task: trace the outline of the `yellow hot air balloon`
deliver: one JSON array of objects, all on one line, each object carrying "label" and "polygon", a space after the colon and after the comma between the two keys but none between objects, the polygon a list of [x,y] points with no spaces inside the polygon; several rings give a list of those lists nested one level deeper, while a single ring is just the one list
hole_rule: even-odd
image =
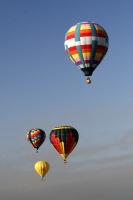
[{"label": "yellow hot air balloon", "polygon": [[42,181],[44,177],[47,172],[49,171],[50,167],[49,163],[46,161],[39,161],[37,162],[36,162],[34,167],[36,171],[42,178]]}]

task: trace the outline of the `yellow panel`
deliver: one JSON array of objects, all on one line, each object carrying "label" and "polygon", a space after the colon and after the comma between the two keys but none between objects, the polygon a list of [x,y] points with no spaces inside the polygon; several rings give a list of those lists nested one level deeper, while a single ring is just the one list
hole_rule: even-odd
[{"label": "yellow panel", "polygon": [[92,27],[88,24],[82,24],[80,28],[80,30],[88,29],[89,31],[91,28]]},{"label": "yellow panel", "polygon": [[70,128],[74,129],[72,128],[74,127],[65,125],[63,126],[59,126],[52,129],[53,130],[61,129],[66,128]]},{"label": "yellow panel", "polygon": [[70,28],[68,32],[70,32],[75,31],[76,27],[77,26],[74,26]]}]

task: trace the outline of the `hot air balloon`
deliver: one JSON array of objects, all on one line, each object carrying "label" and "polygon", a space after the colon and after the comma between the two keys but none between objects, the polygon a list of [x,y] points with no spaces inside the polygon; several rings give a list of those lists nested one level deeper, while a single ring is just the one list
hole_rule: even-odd
[{"label": "hot air balloon", "polygon": [[42,181],[44,177],[48,171],[49,171],[50,167],[49,163],[46,161],[39,161],[37,162],[36,162],[34,167],[36,171],[42,178]]},{"label": "hot air balloon", "polygon": [[78,141],[79,137],[77,130],[71,126],[61,126],[53,128],[51,132],[49,137],[50,139],[50,141],[53,146],[57,151],[64,159],[64,163],[68,162],[66,160],[66,159],[71,152],[72,152],[76,145]]},{"label": "hot air balloon", "polygon": [[42,145],[46,138],[46,135],[44,131],[40,129],[36,128],[35,129],[31,129],[27,134],[27,140],[31,143],[33,147],[37,149],[36,152],[38,152],[39,147]]},{"label": "hot air balloon", "polygon": [[93,72],[101,62],[106,54],[108,50],[109,42],[108,36],[105,30],[101,26],[96,23],[92,22],[80,22],[73,26],[66,32],[64,45],[65,47],[66,52],[68,56],[76,66],[83,71],[84,75],[88,77],[86,81],[88,84],[92,82],[91,81],[89,77],[90,75],[91,77]]}]

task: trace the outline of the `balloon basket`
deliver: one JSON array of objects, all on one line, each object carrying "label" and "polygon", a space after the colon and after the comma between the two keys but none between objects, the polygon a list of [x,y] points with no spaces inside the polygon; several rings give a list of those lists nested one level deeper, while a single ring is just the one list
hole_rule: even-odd
[{"label": "balloon basket", "polygon": [[89,84],[91,83],[91,81],[89,77],[86,79],[86,83]]},{"label": "balloon basket", "polygon": [[64,163],[67,163],[67,161],[68,160],[64,159]]}]

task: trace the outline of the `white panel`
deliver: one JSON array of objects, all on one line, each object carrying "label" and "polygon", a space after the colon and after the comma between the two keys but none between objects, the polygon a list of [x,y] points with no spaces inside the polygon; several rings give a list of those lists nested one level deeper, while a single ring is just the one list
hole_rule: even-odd
[{"label": "white panel", "polygon": [[75,39],[73,37],[72,39],[66,40],[64,44],[66,46],[67,44],[68,48],[75,46],[76,46],[75,43]]},{"label": "white panel", "polygon": [[101,37],[98,37],[98,45],[100,45],[108,47],[108,44],[106,43],[106,39]]},{"label": "white panel", "polygon": [[92,36],[87,36],[85,37],[80,37],[81,43],[81,45],[90,44],[92,44]]}]

